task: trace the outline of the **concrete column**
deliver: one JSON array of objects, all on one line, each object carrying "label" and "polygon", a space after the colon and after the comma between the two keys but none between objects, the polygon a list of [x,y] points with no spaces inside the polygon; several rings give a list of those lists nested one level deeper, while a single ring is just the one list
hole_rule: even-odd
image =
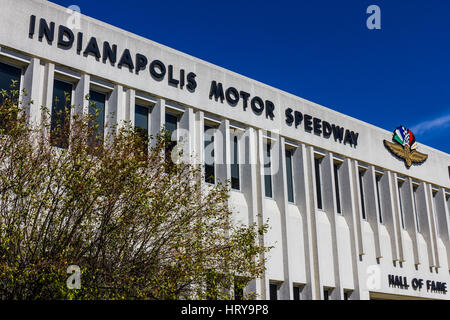
[{"label": "concrete column", "polygon": [[296,204],[302,217],[303,225],[303,234],[305,254],[306,277],[306,283],[302,291],[302,297],[311,300],[316,300],[320,298],[318,284],[319,276],[317,267],[317,240],[315,232],[315,226],[313,209],[314,207],[314,200],[312,178],[310,163],[308,159],[308,151],[306,146],[302,144],[294,152],[292,161],[293,171],[293,178],[295,186],[294,193]]},{"label": "concrete column", "polygon": [[[268,219],[266,214],[267,210],[265,207],[265,200],[264,161],[264,153],[265,149],[264,145],[263,130],[261,129],[257,129],[257,147],[257,171],[256,175],[258,176],[257,197],[258,201],[258,211],[261,215],[260,222],[262,225]],[[261,299],[265,300],[269,299],[269,279],[265,274],[261,280]],[[265,239],[263,239],[262,243],[265,244]]]},{"label": "concrete column", "polygon": [[417,235],[417,228],[415,216],[414,200],[413,189],[412,181],[410,177],[408,177],[403,184],[401,188],[403,204],[403,209],[406,229],[412,241],[414,260],[414,265],[418,265],[422,262],[420,262],[418,249],[419,247]]},{"label": "concrete column", "polygon": [[154,138],[151,142],[151,146],[155,146],[156,144],[156,138],[157,136],[161,131],[165,124],[165,100],[163,99],[158,99],[158,100],[156,104],[153,108],[151,114],[151,126],[150,130],[151,134]]},{"label": "concrete column", "polygon": [[78,114],[88,115],[89,111],[89,102],[86,98],[89,93],[90,89],[90,76],[87,74],[82,74],[80,78],[80,79],[75,87],[75,92],[74,101],[75,113]]},{"label": "concrete column", "polygon": [[378,211],[379,210],[378,205],[376,187],[376,180],[375,169],[373,166],[369,166],[369,167],[364,175],[363,187],[365,195],[365,208],[366,218],[370,225],[374,233],[376,259],[382,257],[380,241],[380,231]]},{"label": "concrete column", "polygon": [[362,257],[365,253],[365,245],[363,240],[362,225],[364,219],[362,217],[362,202],[360,190],[359,173],[359,168],[357,160],[352,160],[351,165],[351,179],[353,180],[353,184],[355,192],[355,198],[354,196],[355,206],[355,219],[358,243],[358,255]]},{"label": "concrete column", "polygon": [[223,119],[214,137],[215,141],[215,150],[216,172],[216,181],[224,182],[231,179],[231,170],[230,165],[231,161],[230,154],[230,136],[229,119]]},{"label": "concrete column", "polygon": [[195,155],[195,116],[193,108],[186,108],[183,114],[180,119],[180,128],[179,143],[183,149],[183,156],[186,161],[190,161],[194,159]]},{"label": "concrete column", "polygon": [[196,156],[197,164],[199,165],[203,165],[204,163],[204,112],[202,111],[197,111],[195,115],[195,120],[196,126],[194,132],[195,136],[194,143],[194,150],[198,150],[196,152]]},{"label": "concrete column", "polygon": [[437,239],[442,240],[446,248],[447,258],[449,262],[450,267],[450,252],[449,229],[449,225],[450,221],[449,220],[448,209],[446,203],[445,193],[445,189],[439,188],[437,192],[434,196],[432,194],[432,199],[434,206],[434,216],[436,220],[437,234]]},{"label": "concrete column", "polygon": [[[260,215],[260,196],[258,188],[260,178],[258,174],[257,159],[257,134],[253,128],[249,127],[239,138],[240,165],[241,177],[240,186],[248,207],[248,220],[250,225],[255,223],[260,226],[262,225],[262,218]],[[250,282],[245,289],[246,292],[253,292],[258,294],[260,299],[265,299],[265,293],[263,283],[263,279],[255,279]],[[264,244],[264,237],[259,237],[259,243],[262,247]]]},{"label": "concrete column", "polygon": [[281,214],[280,218],[282,234],[282,240],[283,266],[284,280],[280,288],[280,299],[285,300],[292,300],[293,294],[293,287],[291,273],[291,269],[289,253],[289,245],[288,241],[289,237],[288,220],[288,206],[286,174],[285,149],[285,138],[277,136],[277,142],[272,144],[272,159],[279,158],[275,161],[275,169],[273,172],[273,179],[274,199],[278,207]]},{"label": "concrete column", "polygon": [[438,209],[438,214],[439,234],[446,248],[448,264],[450,270],[450,218],[449,214],[450,214],[447,204],[446,196],[444,188],[440,188],[437,195],[436,202]]},{"label": "concrete column", "polygon": [[381,200],[381,210],[383,214],[383,223],[390,237],[390,245],[392,257],[394,261],[399,261],[399,245],[397,229],[397,224],[395,203],[393,198],[396,191],[396,189],[394,189],[393,182],[392,172],[386,171],[382,176],[380,180],[380,184],[379,188]]},{"label": "concrete column", "polygon": [[122,85],[118,85],[116,84],[112,92],[109,97],[108,102],[106,105],[105,116],[105,135],[106,137],[119,127],[119,119],[123,118],[123,114],[125,109],[125,98],[124,89]]},{"label": "concrete column", "polygon": [[395,228],[397,236],[396,237],[398,244],[398,262],[405,262],[404,249],[404,244],[403,229],[401,220],[401,216],[403,208],[400,208],[400,203],[398,187],[398,178],[396,173],[392,173],[391,177],[392,179],[391,183],[392,191],[391,189],[392,194],[393,206],[393,214],[396,228]]},{"label": "concrete column", "polygon": [[[435,265],[435,256],[436,254],[432,229],[429,216],[429,213],[432,209],[429,202],[427,198],[427,191],[426,193],[427,183],[421,182],[418,187],[416,191],[416,202],[421,234],[426,242],[427,245],[428,259],[427,267],[431,267]],[[425,264],[425,261],[421,262]]]},{"label": "concrete column", "polygon": [[[45,65],[44,73],[45,73],[44,81],[43,85],[44,89],[43,96],[43,100],[42,104],[47,110],[47,115],[45,115],[46,119],[45,118],[46,123],[41,123],[48,126],[45,134],[48,135],[50,134],[50,130],[51,116],[53,101],[54,74],[55,66],[53,63],[47,62]],[[43,118],[42,120],[44,120],[44,116]]]},{"label": "concrete column", "polygon": [[317,198],[315,190],[316,181],[314,172],[314,148],[311,146],[306,146],[302,145],[303,162],[304,164],[302,173],[301,173],[305,182],[304,189],[300,190],[305,194],[305,199],[304,208],[307,215],[306,222],[307,220],[308,235],[310,235],[308,243],[308,254],[310,258],[308,266],[311,272],[311,279],[310,288],[307,287],[307,294],[310,294],[310,298],[314,300],[319,300],[323,299],[322,282],[320,276],[318,249],[318,228],[316,218]]},{"label": "concrete column", "polygon": [[[113,94],[114,95],[115,95],[117,91],[117,107],[115,111],[116,115],[116,117],[117,129],[118,129],[124,125],[126,121],[129,121],[130,113],[130,108],[129,110],[130,104],[130,93],[129,91],[133,89],[127,89],[122,86],[115,86],[115,88]],[[120,89],[118,88],[121,87]],[[134,109],[133,112],[134,114]]]},{"label": "concrete column", "polygon": [[331,298],[334,300],[343,300],[343,289],[341,286],[342,281],[340,275],[341,273],[339,259],[339,247],[337,241],[337,225],[336,221],[337,207],[337,203],[335,189],[334,164],[332,152],[327,152],[321,163],[323,187],[322,194],[323,211],[325,211],[330,224],[331,230],[333,261],[334,279],[335,287],[331,294]]},{"label": "concrete column", "polygon": [[27,117],[30,122],[32,126],[40,126],[42,117],[41,108],[43,102],[42,95],[44,83],[44,68],[41,64],[40,59],[32,57],[29,64],[26,70],[24,76],[24,83],[23,87],[27,94],[23,100],[23,106],[25,109]]},{"label": "concrete column", "polygon": [[434,251],[434,258],[433,265],[430,266],[432,267],[439,268],[440,266],[440,260],[438,252],[438,231],[436,228],[436,218],[434,206],[433,201],[432,188],[430,184],[426,183],[425,184],[425,189],[427,201],[428,205],[427,204],[428,210],[428,218],[430,227],[431,237],[433,245]]},{"label": "concrete column", "polygon": [[49,62],[45,64],[45,72],[44,91],[43,106],[47,108],[51,116],[52,107],[53,103],[53,95],[54,79],[54,75],[55,65]]},{"label": "concrete column", "polygon": [[[125,112],[120,116],[124,116],[123,121],[129,121],[131,126],[134,127],[135,123],[135,90],[133,89],[128,89],[126,90],[125,99]],[[149,132],[151,132],[151,122],[152,112],[150,115],[150,119]]]},{"label": "concrete column", "polygon": [[351,241],[352,266],[353,272],[354,290],[351,296],[353,300],[360,300],[369,299],[369,292],[365,288],[362,281],[363,277],[359,276],[364,274],[365,270],[362,270],[361,265],[359,262],[359,245],[360,245],[357,226],[360,218],[357,208],[357,197],[359,190],[355,187],[354,171],[352,170],[354,162],[353,160],[347,158],[342,162],[340,169],[340,179],[342,192],[341,193],[341,205],[342,213],[350,231]]}]

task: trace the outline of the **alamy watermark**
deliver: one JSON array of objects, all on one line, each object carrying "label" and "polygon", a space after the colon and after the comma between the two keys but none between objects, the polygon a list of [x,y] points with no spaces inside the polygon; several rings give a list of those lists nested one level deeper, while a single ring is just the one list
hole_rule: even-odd
[{"label": "alamy watermark", "polygon": [[70,265],[67,269],[66,273],[70,275],[69,277],[68,277],[66,282],[67,288],[71,290],[76,289],[81,289],[81,270],[79,266],[75,265]]},{"label": "alamy watermark", "polygon": [[70,15],[69,16],[66,22],[66,26],[73,31],[74,30],[80,30],[81,28],[81,11],[79,6],[75,5],[71,5],[66,9],[66,13]]},{"label": "alamy watermark", "polygon": [[367,18],[366,25],[369,30],[380,30],[381,28],[381,10],[379,6],[375,5],[371,5],[367,8],[366,13],[371,15]]}]

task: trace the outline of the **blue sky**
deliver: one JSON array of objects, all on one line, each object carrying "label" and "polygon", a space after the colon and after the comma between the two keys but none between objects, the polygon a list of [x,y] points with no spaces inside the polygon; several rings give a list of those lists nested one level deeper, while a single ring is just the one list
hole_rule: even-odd
[{"label": "blue sky", "polygon": [[[403,125],[413,130],[419,143],[423,143],[450,154],[450,1],[440,0],[378,1],[352,0],[242,1],[153,1],[131,0],[124,1],[110,0],[51,0],[63,6],[78,5],[82,13],[233,71],[393,132],[398,125]],[[374,4],[381,8],[381,30],[370,30],[366,28],[367,7]]]}]

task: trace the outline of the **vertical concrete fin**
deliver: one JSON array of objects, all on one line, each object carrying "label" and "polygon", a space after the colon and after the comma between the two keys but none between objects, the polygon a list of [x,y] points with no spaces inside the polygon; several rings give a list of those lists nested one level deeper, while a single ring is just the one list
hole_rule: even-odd
[{"label": "vertical concrete fin", "polygon": [[335,288],[332,293],[333,300],[343,300],[343,289],[341,285],[342,281],[340,274],[339,252],[339,248],[337,236],[337,224],[336,220],[337,210],[337,203],[335,189],[334,164],[333,154],[327,151],[323,161],[322,159],[323,195],[323,206],[329,220],[331,228],[332,246],[334,270],[334,276]]},{"label": "vertical concrete fin", "polygon": [[41,92],[43,92],[42,88],[43,84],[44,75],[43,70],[40,59],[33,57],[30,61],[29,65],[26,69],[24,76],[24,83],[23,87],[27,95],[23,97],[23,106],[25,109],[28,119],[32,125],[32,126],[36,126],[40,125],[41,117],[41,107],[43,102]]},{"label": "vertical concrete fin", "polygon": [[151,140],[151,145],[154,146],[156,145],[156,138],[157,136],[161,131],[165,124],[165,100],[163,99],[158,99],[156,105],[153,107],[151,115],[151,134],[153,137],[152,142]]},{"label": "vertical concrete fin", "polygon": [[274,158],[278,157],[278,171],[274,167],[273,178],[274,189],[279,191],[274,193],[274,199],[279,209],[281,215],[280,218],[282,234],[282,243],[283,263],[284,281],[280,288],[281,299],[286,300],[291,300],[293,296],[291,269],[291,260],[289,257],[289,227],[288,229],[289,220],[287,191],[286,172],[285,151],[285,138],[278,136],[273,150]]},{"label": "vertical concrete fin", "polygon": [[393,221],[395,221],[395,225],[396,237],[398,245],[398,261],[402,262],[406,260],[404,260],[404,243],[403,230],[401,220],[401,212],[399,195],[398,186],[398,178],[396,173],[392,173],[391,180],[391,188],[393,203],[393,208],[392,212],[393,216]]},{"label": "vertical concrete fin", "polygon": [[377,197],[376,184],[375,166],[369,166],[365,175],[364,184],[364,190],[366,195],[365,199],[366,211],[366,217],[374,233],[375,249],[376,258],[380,258],[382,257],[380,241],[380,227],[378,211],[379,212]]},{"label": "vertical concrete fin", "polygon": [[449,228],[450,230],[449,223],[450,223],[449,219],[448,208],[446,204],[445,192],[445,188],[439,188],[438,191],[434,197],[435,209],[436,223],[438,231],[438,237],[441,239],[445,246],[447,255],[447,259],[450,263],[450,237]]},{"label": "vertical concrete fin", "polygon": [[82,74],[75,88],[75,95],[74,100],[75,114],[84,115],[88,115],[89,111],[89,101],[86,99],[89,94],[90,88],[90,76],[87,74]]},{"label": "vertical concrete fin", "polygon": [[384,224],[389,235],[390,239],[390,244],[392,257],[393,261],[399,261],[399,245],[397,229],[396,210],[395,205],[394,194],[395,190],[393,186],[393,181],[392,172],[386,170],[380,180],[380,192],[382,212]]},{"label": "vertical concrete fin", "polygon": [[217,162],[216,165],[217,177],[218,181],[224,182],[231,179],[230,160],[230,136],[229,119],[223,119],[220,124],[218,130],[218,134],[215,135],[215,147],[217,151],[215,158]]},{"label": "vertical concrete fin", "polygon": [[362,228],[363,219],[362,216],[362,201],[360,193],[359,172],[358,162],[354,159],[352,162],[352,167],[351,174],[353,183],[354,197],[355,218],[357,234],[358,242],[359,256],[365,255],[365,247]]},{"label": "vertical concrete fin", "polygon": [[413,187],[412,180],[409,176],[402,186],[402,197],[404,200],[404,207],[405,223],[406,229],[412,241],[413,247],[414,265],[420,265],[419,250],[419,246],[417,232],[417,228],[415,208],[414,201],[414,192]]},{"label": "vertical concrete fin", "polygon": [[323,299],[323,290],[321,290],[322,286],[319,269],[320,265],[319,261],[318,244],[318,234],[316,217],[315,217],[317,205],[317,197],[314,190],[316,184],[314,170],[314,148],[308,145],[305,149],[304,162],[306,165],[304,168],[305,182],[306,180],[309,187],[309,197],[305,198],[306,200],[308,210],[307,211],[308,217],[307,221],[311,234],[311,240],[308,251],[313,254],[310,263],[311,269],[313,270],[312,274],[314,275],[314,287],[311,288],[312,299],[317,300]]},{"label": "vertical concrete fin", "polygon": [[[430,222],[429,213],[431,209],[427,194],[427,183],[421,182],[418,187],[416,193],[416,198],[417,210],[420,227],[420,232],[426,243],[427,247],[428,258],[428,262],[427,267],[432,267],[435,263],[435,251],[433,235]],[[423,260],[422,263],[426,263]]]},{"label": "vertical concrete fin", "polygon": [[426,183],[425,185],[426,195],[428,205],[428,217],[431,235],[431,237],[433,245],[434,259],[432,267],[438,268],[440,266],[438,246],[438,233],[437,235],[438,230],[436,228],[436,219],[435,210],[433,202],[432,188],[430,184]]},{"label": "vertical concrete fin", "polygon": [[[257,225],[261,226],[263,222],[260,216],[258,215],[260,212],[259,208],[260,196],[258,189],[259,180],[257,162],[257,139],[255,130],[249,126],[239,140],[240,144],[239,150],[242,156],[240,158],[242,162],[241,189],[243,193],[249,209],[249,223],[252,224],[256,223]],[[259,294],[259,298],[265,299],[265,288],[262,279],[257,279],[250,282],[246,289],[247,290]],[[260,245],[264,246],[264,237],[259,237]]]}]

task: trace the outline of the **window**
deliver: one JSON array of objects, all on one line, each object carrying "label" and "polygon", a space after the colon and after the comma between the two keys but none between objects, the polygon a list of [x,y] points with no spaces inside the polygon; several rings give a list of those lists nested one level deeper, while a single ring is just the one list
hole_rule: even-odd
[{"label": "window", "polygon": [[240,178],[239,157],[239,151],[238,136],[232,134],[231,137],[231,188],[236,190],[240,190]]},{"label": "window", "polygon": [[434,213],[434,221],[436,232],[436,236],[439,237],[438,220],[438,204],[437,199],[438,191],[436,190],[432,190],[433,203],[432,205],[434,209],[433,211]]},{"label": "window", "polygon": [[205,124],[204,129],[204,149],[205,171],[205,182],[213,184],[215,183],[215,157],[214,152],[215,154],[214,145],[214,127]]},{"label": "window", "polygon": [[[19,98],[18,94],[16,95],[11,94],[11,85],[15,82],[15,86],[12,89],[19,92],[20,88],[20,81],[22,70],[19,68],[14,67],[4,63],[0,63],[0,92],[5,89],[7,96],[11,99],[13,103],[17,103]],[[5,129],[7,122],[6,117],[9,111],[5,109],[0,110],[0,127]],[[15,113],[13,114],[9,114],[10,117],[11,115],[13,120],[17,118],[17,114]],[[0,107],[3,103],[3,97],[0,93]]]},{"label": "window", "polygon": [[416,219],[417,231],[419,233],[421,232],[419,220],[417,204],[417,199],[416,201],[418,187],[419,186],[415,185],[413,187],[413,199],[414,211]]},{"label": "window", "polygon": [[267,141],[266,145],[266,149],[264,155],[264,171],[265,191],[265,196],[271,198],[272,196],[272,182],[271,161],[271,143]]},{"label": "window", "polygon": [[245,283],[242,279],[238,278],[235,278],[234,281],[234,299],[237,300],[243,300],[244,296],[244,289]]},{"label": "window", "polygon": [[401,224],[403,229],[405,229],[404,218],[403,207],[402,202],[401,187],[403,183],[404,182],[398,181],[398,192],[399,204],[400,210]]},{"label": "window", "polygon": [[365,171],[361,170],[359,170],[359,179],[360,193],[362,213],[362,217],[365,221],[366,219],[365,204],[364,197],[364,193],[363,178]]},{"label": "window", "polygon": [[301,295],[302,287],[300,286],[294,286],[293,289],[293,300],[301,300]]},{"label": "window", "polygon": [[380,185],[382,176],[380,175],[376,175],[376,186],[377,198],[378,206],[379,222],[382,223],[383,223],[382,210],[381,202],[380,189]]},{"label": "window", "polygon": [[[0,62],[0,91],[5,90],[8,94],[9,92],[13,83],[13,81],[18,83],[17,84],[13,89],[16,90],[20,90],[20,81],[22,70],[19,68],[3,63]],[[0,94],[0,106],[2,102],[3,98]]]},{"label": "window", "polygon": [[286,162],[286,169],[287,189],[288,201],[292,203],[294,203],[294,195],[293,174],[292,160],[293,156],[293,150],[286,150],[285,154]]},{"label": "window", "polygon": [[90,123],[96,127],[96,135],[91,141],[91,143],[98,144],[103,140],[104,136],[104,131],[105,111],[106,95],[102,93],[95,91],[91,90],[90,92],[89,109],[89,113],[93,118],[94,123]]},{"label": "window", "polygon": [[148,135],[149,133],[148,127],[149,119],[149,108],[143,106],[137,105],[135,107],[135,129],[143,134]]},{"label": "window", "polygon": [[316,187],[317,205],[318,209],[323,209],[322,199],[321,186],[321,160],[320,158],[316,158],[314,159],[315,167],[315,173]]},{"label": "window", "polygon": [[278,285],[273,283],[270,283],[269,286],[270,296],[270,300],[278,300]]},{"label": "window", "polygon": [[[168,139],[170,140],[167,144],[165,148],[165,159],[167,164],[173,164],[172,159],[171,153],[174,147],[175,147],[177,143],[176,139],[175,141],[171,140],[172,134],[177,131],[178,125],[178,117],[172,114],[166,112],[165,117],[165,128],[168,132]],[[166,170],[167,172],[167,167]]]},{"label": "window", "polygon": [[214,275],[209,275],[207,276],[206,291],[206,300],[217,300],[218,293],[217,290],[217,284],[218,280],[216,276]]},{"label": "window", "polygon": [[330,290],[325,288],[324,291],[324,300],[330,300]]},{"label": "window", "polygon": [[69,143],[70,123],[71,106],[72,90],[72,84],[54,79],[53,93],[51,117],[51,131],[50,140],[52,145],[62,148],[67,148]]},{"label": "window", "polygon": [[352,291],[345,290],[344,293],[344,300],[350,300],[350,297],[352,293]]},{"label": "window", "polygon": [[335,192],[337,209],[337,213],[341,214],[342,213],[341,208],[340,194],[339,181],[339,170],[340,164],[338,163],[334,163],[334,170],[335,188]]},{"label": "window", "polygon": [[149,108],[139,105],[135,105],[135,129],[137,133],[141,136],[142,140],[142,145],[141,147],[143,148],[144,154],[148,155],[148,150],[149,128],[148,126],[149,122]]}]

